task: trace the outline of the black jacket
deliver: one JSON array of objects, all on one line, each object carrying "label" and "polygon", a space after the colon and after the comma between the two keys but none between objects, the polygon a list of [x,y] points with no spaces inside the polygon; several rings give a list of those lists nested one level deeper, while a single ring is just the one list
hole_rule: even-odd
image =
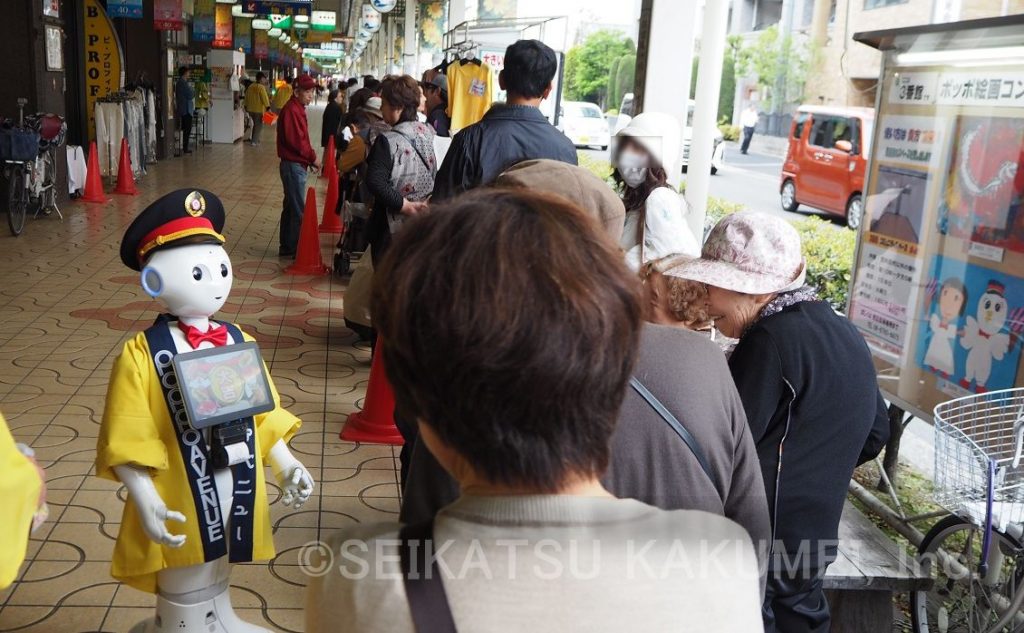
[{"label": "black jacket", "polygon": [[342,109],[340,105],[334,102],[329,102],[325,108],[322,121],[321,140],[321,147],[326,147],[330,137],[336,135],[343,117]]},{"label": "black jacket", "polygon": [[502,105],[494,105],[479,122],[462,130],[455,136],[437,175],[431,201],[436,202],[453,197],[477,187],[490,184],[509,167],[526,160],[551,159],[577,165],[578,161],[574,145],[564,134],[551,125],[539,109],[529,106]]},{"label": "black jacket", "polygon": [[[856,328],[824,302],[800,302],[758,322],[741,338],[728,363],[744,406],[761,465],[776,543],[781,540],[790,556],[799,551],[802,541],[812,554],[811,564],[815,566],[830,561],[835,548],[826,542],[837,538],[838,527],[853,468],[877,456],[889,438],[889,425],[885,403],[877,387],[876,374],[868,348]],[[825,561],[814,555],[820,547],[830,557]]]}]

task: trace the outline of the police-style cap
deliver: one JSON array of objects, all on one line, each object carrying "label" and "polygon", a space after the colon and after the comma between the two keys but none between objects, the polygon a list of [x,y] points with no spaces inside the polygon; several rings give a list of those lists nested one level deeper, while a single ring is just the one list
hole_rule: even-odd
[{"label": "police-style cap", "polygon": [[224,206],[217,196],[208,191],[197,189],[180,189],[167,194],[152,203],[138,215],[126,231],[121,244],[120,255],[124,264],[133,270],[140,271],[148,257],[157,250],[176,245],[203,243],[223,244],[226,238],[221,234],[225,220]]}]

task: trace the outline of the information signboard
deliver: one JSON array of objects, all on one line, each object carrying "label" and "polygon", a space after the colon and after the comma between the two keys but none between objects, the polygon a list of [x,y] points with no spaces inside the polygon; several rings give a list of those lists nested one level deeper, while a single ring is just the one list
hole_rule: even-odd
[{"label": "information signboard", "polygon": [[[914,29],[858,35],[854,39],[883,48],[885,55],[866,189],[865,208],[847,314],[863,334],[876,359],[881,388],[892,402],[927,418],[936,404],[956,397],[1024,385],[1024,113],[1024,28],[1010,20],[953,23],[942,50],[928,51],[926,36],[919,43]],[[994,38],[991,29],[1006,26],[1008,39]],[[1002,48],[976,48],[986,40],[999,43]],[[983,29],[989,35],[971,40],[973,29]]]}]

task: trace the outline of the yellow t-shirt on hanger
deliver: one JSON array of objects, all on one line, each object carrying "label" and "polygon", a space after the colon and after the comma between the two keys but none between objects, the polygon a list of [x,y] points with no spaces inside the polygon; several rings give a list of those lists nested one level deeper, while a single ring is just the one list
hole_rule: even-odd
[{"label": "yellow t-shirt on hanger", "polygon": [[447,76],[449,85],[449,102],[448,113],[451,119],[452,134],[481,120],[493,102],[493,83],[491,67],[484,63],[479,64],[469,61],[456,61],[448,66]]}]

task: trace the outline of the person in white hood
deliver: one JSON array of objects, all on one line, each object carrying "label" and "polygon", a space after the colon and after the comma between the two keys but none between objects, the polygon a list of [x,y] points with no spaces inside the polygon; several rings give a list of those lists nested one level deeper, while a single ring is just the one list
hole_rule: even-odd
[{"label": "person in white hood", "polygon": [[679,169],[678,159],[681,148],[681,133],[679,123],[670,115],[654,112],[646,112],[637,116],[617,134],[619,140],[615,160],[615,179],[624,186],[623,198],[626,208],[625,225],[620,244],[624,251],[627,265],[638,272],[644,263],[675,254],[682,254],[696,257],[700,255],[700,244],[687,224],[688,208],[683,198],[669,183],[669,176]]}]

